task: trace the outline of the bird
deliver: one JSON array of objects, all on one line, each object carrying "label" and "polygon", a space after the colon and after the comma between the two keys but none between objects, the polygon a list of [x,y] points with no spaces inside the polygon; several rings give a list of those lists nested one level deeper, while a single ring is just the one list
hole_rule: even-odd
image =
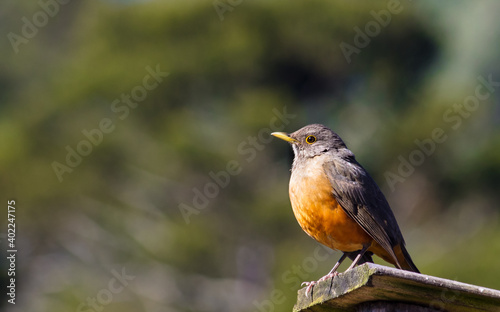
[{"label": "bird", "polygon": [[338,275],[337,269],[348,256],[353,262],[346,271],[366,262],[373,262],[372,255],[376,255],[400,269],[420,273],[406,249],[404,239],[394,215],[386,198],[376,183],[366,170],[359,164],[354,155],[337,133],[322,124],[310,124],[290,134],[283,132],[273,132],[272,135],[291,144],[294,154],[289,185],[289,196],[293,212],[301,228],[311,237],[320,243],[332,249],[342,251],[342,255],[330,272],[317,281],[305,282],[301,285],[307,285],[306,296],[311,292],[316,283]]}]

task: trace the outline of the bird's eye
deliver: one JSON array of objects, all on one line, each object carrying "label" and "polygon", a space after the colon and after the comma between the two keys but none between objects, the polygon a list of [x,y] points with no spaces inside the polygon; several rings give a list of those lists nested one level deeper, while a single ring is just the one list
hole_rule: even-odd
[{"label": "bird's eye", "polygon": [[311,135],[310,135],[306,137],[306,141],[308,144],[312,144],[313,143],[317,141],[315,140],[317,140],[315,136]]}]

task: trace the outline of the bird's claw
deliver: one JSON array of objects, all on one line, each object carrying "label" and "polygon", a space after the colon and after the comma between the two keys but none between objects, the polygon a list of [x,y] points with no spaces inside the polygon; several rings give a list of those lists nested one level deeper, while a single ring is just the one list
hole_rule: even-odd
[{"label": "bird's claw", "polygon": [[313,287],[318,283],[326,280],[331,278],[333,282],[333,278],[337,276],[338,274],[337,272],[333,272],[324,276],[317,281],[306,282],[302,282],[301,286],[302,286],[306,285],[307,287],[305,292],[306,298],[310,296],[308,295],[311,294],[312,296]]},{"label": "bird's claw", "polygon": [[312,292],[314,285],[318,282],[314,281],[310,281],[312,282],[302,282],[301,285],[302,286],[306,285],[307,287],[305,292],[306,298],[308,298],[310,293],[312,296]]},{"label": "bird's claw", "polygon": [[337,272],[331,272],[333,273],[329,273],[324,276],[317,281],[320,282],[331,278],[332,280],[335,277],[339,275],[339,273]]}]

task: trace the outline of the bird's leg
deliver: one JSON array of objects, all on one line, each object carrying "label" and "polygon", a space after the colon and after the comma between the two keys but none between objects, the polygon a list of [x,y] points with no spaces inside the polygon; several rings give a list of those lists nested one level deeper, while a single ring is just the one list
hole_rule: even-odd
[{"label": "bird's leg", "polygon": [[305,292],[307,298],[312,292],[314,285],[329,278],[333,278],[339,274],[336,271],[337,269],[345,259],[347,255],[345,252],[340,259],[339,259],[330,272],[318,280],[319,281],[303,282],[300,286],[307,285],[306,291]]},{"label": "bird's leg", "polygon": [[369,245],[363,246],[362,250],[361,250],[352,263],[346,271],[348,271],[355,267],[361,258],[370,246],[370,243]]},{"label": "bird's leg", "polygon": [[318,282],[334,277],[339,274],[336,272],[338,268],[345,259],[347,256],[347,255],[345,252],[340,259],[337,262],[328,274],[319,279]]}]

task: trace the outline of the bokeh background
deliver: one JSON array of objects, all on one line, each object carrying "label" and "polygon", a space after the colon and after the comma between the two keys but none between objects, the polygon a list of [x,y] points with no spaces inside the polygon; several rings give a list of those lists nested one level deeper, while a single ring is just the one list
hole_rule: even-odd
[{"label": "bokeh background", "polygon": [[[0,310],[18,311],[291,311],[301,281],[315,280],[327,273],[341,254],[335,251],[330,256],[298,228],[288,200],[288,180],[293,151],[285,142],[268,138],[271,126],[290,132],[310,123],[323,123],[339,133],[382,188],[396,215],[415,263],[424,273],[500,290],[500,215],[500,87],[500,3],[496,1],[299,1],[219,0],[213,1],[39,1],[8,1],[0,4],[0,188],[2,192],[0,277],[4,286],[7,280],[7,200],[16,200],[17,243],[16,306],[8,304],[3,285]],[[432,133],[441,129],[444,139],[431,148]],[[427,155],[420,151],[415,141],[427,142]],[[417,163],[413,170],[400,164],[405,161]],[[88,131],[96,144],[84,143]],[[214,174],[225,187],[214,187]],[[86,156],[66,156],[77,149]],[[96,131],[104,121],[102,138]]]}]

